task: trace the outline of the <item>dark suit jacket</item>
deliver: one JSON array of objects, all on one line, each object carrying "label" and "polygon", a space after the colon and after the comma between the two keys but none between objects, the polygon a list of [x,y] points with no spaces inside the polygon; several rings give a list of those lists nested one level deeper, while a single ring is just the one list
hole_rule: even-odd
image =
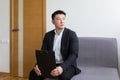
[{"label": "dark suit jacket", "polygon": [[[61,53],[64,61],[65,62],[60,65],[63,69],[64,70],[66,70],[69,66],[73,66],[75,68],[76,72],[77,75],[80,71],[77,67],[76,64],[76,60],[78,56],[78,51],[79,47],[78,38],[75,32],[67,28],[65,28],[62,36],[61,45]],[[43,41],[42,50],[48,50],[52,51],[53,49],[54,38],[55,34],[54,30],[53,30],[51,31],[50,31],[46,33]]]}]

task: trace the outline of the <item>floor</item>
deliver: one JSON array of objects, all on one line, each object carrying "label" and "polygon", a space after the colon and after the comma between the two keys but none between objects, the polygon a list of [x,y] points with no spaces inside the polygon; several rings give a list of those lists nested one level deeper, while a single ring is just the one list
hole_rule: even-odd
[{"label": "floor", "polygon": [[0,80],[28,80],[28,79],[17,77],[11,77],[10,74],[6,73],[0,73]]}]

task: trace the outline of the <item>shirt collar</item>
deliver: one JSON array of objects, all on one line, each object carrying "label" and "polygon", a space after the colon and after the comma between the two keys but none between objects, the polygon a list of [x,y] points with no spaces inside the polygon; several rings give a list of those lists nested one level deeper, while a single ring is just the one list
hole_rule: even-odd
[{"label": "shirt collar", "polygon": [[[59,35],[63,34],[64,28],[63,28]],[[56,35],[58,35],[56,29],[54,31]]]}]

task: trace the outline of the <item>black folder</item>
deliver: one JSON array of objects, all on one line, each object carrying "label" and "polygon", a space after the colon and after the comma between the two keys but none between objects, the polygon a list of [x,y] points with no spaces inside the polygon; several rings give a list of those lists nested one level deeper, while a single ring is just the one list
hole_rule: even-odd
[{"label": "black folder", "polygon": [[56,67],[55,56],[53,51],[40,50],[36,50],[36,58],[37,64],[39,69],[41,70],[42,74],[41,76],[47,78],[53,78],[50,74],[51,70],[52,70]]}]

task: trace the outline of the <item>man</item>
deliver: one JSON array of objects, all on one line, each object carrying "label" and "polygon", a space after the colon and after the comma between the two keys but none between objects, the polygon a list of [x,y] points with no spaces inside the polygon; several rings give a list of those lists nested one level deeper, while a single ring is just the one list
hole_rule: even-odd
[{"label": "man", "polygon": [[[80,73],[80,71],[77,67],[76,64],[76,60],[78,56],[78,51],[79,47],[78,38],[75,32],[67,28],[65,28],[66,18],[66,14],[65,12],[61,10],[59,10],[55,11],[52,15],[52,22],[55,26],[55,29],[46,33],[43,41],[42,50],[47,50],[51,51],[51,50],[55,52],[56,66],[56,68],[52,70],[50,74],[54,77],[58,77],[58,80],[69,80],[75,75],[79,73]],[[32,71],[30,73],[29,80],[43,80],[46,78],[41,77],[42,74],[40,70],[37,65],[36,65]]]}]

